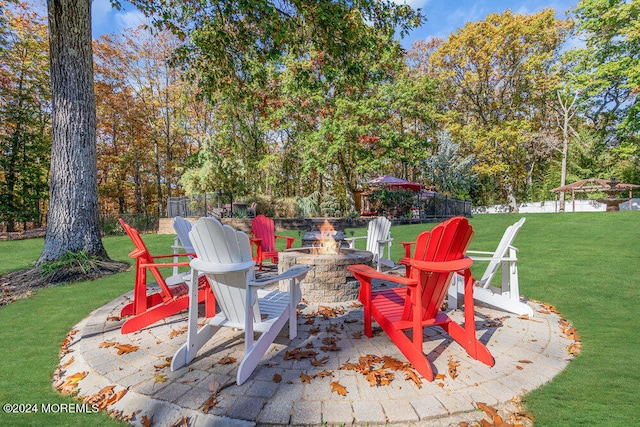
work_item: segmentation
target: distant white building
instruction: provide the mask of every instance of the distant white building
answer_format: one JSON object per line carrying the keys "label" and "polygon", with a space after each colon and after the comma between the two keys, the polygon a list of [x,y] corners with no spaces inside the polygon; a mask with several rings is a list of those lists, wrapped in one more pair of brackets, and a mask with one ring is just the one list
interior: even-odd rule
{"label": "distant white building", "polygon": [[[560,201],[550,201],[528,202],[518,203],[518,213],[551,213],[560,211]],[[594,200],[577,200],[573,201],[565,201],[565,212],[593,212],[606,211],[606,205]],[[505,213],[509,212],[509,205],[494,205],[487,207],[472,207],[472,214],[495,213]],[[634,198],[629,201],[625,202],[620,205],[620,210],[629,210],[630,204],[632,210],[640,210],[640,198]]]}

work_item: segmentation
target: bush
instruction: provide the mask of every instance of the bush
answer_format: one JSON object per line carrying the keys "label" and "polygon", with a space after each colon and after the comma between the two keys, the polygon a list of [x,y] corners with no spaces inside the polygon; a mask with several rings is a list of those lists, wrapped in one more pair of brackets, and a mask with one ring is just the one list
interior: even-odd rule
{"label": "bush", "polygon": [[323,217],[341,217],[341,212],[339,208],[339,204],[337,200],[333,195],[327,195],[322,197],[323,201],[319,204],[320,212]]}
{"label": "bush", "polygon": [[410,217],[412,208],[416,199],[416,195],[413,191],[400,189],[392,189],[383,188],[372,191],[368,197],[370,205],[373,210],[377,211],[379,215],[383,215],[392,218]]}
{"label": "bush", "polygon": [[301,198],[298,200],[299,216],[304,218],[308,218],[317,217],[320,211],[319,200],[319,193],[317,191],[306,197]]}
{"label": "bush", "polygon": [[297,216],[298,212],[298,204],[296,198],[292,197],[283,198],[275,199],[275,216],[281,218],[293,218]]}

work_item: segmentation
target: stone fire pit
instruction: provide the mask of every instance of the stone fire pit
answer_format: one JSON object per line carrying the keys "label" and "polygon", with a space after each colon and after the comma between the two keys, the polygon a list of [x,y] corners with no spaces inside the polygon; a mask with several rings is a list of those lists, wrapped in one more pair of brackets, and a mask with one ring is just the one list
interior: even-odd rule
{"label": "stone fire pit", "polygon": [[373,256],[371,252],[353,249],[341,248],[337,254],[319,254],[317,248],[308,247],[291,249],[279,253],[278,272],[282,273],[294,265],[312,266],[313,268],[301,283],[302,297],[310,302],[319,303],[343,302],[357,299],[359,284],[347,267],[356,264],[362,264],[371,265]]}

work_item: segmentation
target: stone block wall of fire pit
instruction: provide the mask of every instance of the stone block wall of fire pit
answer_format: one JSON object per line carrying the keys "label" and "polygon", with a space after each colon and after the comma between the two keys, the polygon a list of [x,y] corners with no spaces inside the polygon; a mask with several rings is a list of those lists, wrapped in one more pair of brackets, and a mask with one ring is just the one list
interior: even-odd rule
{"label": "stone block wall of fire pit", "polygon": [[[314,267],[301,283],[302,297],[309,302],[320,303],[345,302],[357,299],[359,288],[359,283],[347,268],[351,265],[360,264],[371,265],[373,256],[371,252],[352,249],[342,248],[338,254],[317,254],[315,248],[297,248],[284,251],[279,254],[278,271],[282,273],[294,265],[304,265]],[[287,289],[289,283],[281,283],[282,290]]]}

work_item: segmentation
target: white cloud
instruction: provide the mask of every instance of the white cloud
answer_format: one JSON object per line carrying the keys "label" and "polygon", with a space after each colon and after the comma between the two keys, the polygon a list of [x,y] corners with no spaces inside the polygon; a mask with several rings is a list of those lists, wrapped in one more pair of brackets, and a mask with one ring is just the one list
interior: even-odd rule
{"label": "white cloud", "polygon": [[94,0],[92,3],[92,23],[93,37],[97,38],[104,34],[114,34],[118,35],[123,33],[125,29],[132,28],[136,28],[145,23],[146,18],[143,13],[133,6],[126,2],[122,2],[123,9],[119,10],[112,8],[110,0]]}
{"label": "white cloud", "polygon": [[121,28],[121,29],[128,28],[136,28],[144,24],[149,24],[148,20],[143,13],[138,10],[128,10],[130,11],[120,12],[116,14],[116,19]]}
{"label": "white cloud", "polygon": [[394,3],[399,4],[406,4],[410,6],[411,8],[415,9],[419,8],[423,8],[428,5],[431,1],[432,0],[393,0]]}

